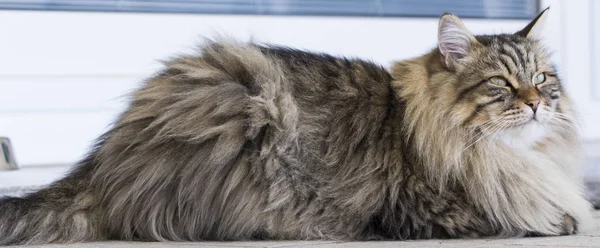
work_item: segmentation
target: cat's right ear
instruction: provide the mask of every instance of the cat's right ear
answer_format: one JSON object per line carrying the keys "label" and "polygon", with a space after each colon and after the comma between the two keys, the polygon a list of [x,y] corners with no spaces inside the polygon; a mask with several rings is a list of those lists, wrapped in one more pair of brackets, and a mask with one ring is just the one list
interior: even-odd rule
{"label": "cat's right ear", "polygon": [[518,35],[522,37],[528,38],[536,40],[540,40],[542,37],[543,25],[544,27],[545,20],[549,11],[550,7],[548,7],[545,9],[534,19],[523,29],[516,33],[516,35]]}
{"label": "cat's right ear", "polygon": [[447,13],[442,15],[439,22],[438,31],[438,44],[439,50],[442,56],[442,63],[449,69],[454,70],[459,67],[475,46],[479,44],[476,39],[457,16]]}

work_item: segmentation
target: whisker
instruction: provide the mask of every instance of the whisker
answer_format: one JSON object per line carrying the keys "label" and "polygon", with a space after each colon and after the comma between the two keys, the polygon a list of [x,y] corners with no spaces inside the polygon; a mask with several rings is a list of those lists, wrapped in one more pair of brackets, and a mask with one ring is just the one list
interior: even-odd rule
{"label": "whisker", "polygon": [[474,142],[465,147],[461,153],[463,152],[477,143],[483,139],[487,137],[488,137],[495,132],[495,130],[499,128],[505,124],[505,121],[503,121],[500,119],[501,121],[497,122],[489,129],[487,134],[485,133]]}
{"label": "whisker", "polygon": [[571,116],[560,113],[555,112],[548,115],[553,118],[552,119],[556,121],[560,121],[565,122],[571,125],[574,125],[581,128],[582,127],[582,123],[578,120],[574,118]]}
{"label": "whisker", "polygon": [[560,117],[549,115],[550,120],[551,122],[550,123],[556,126],[564,128],[568,128],[573,126],[579,129],[583,128],[582,127],[581,123],[577,122],[572,122],[571,120],[567,120]]}
{"label": "whisker", "polygon": [[[496,131],[491,135],[495,137],[497,134],[503,131],[508,127],[509,127],[509,125],[505,125],[503,124],[508,124],[508,121],[504,121],[502,126],[501,127],[496,129]],[[489,146],[492,140],[493,139],[491,139],[488,140],[488,144]]]}

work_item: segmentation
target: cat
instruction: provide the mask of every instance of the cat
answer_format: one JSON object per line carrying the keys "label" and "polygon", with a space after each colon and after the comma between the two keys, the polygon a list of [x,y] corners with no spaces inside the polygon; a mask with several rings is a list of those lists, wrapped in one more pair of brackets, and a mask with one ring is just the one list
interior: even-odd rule
{"label": "cat", "polygon": [[99,138],[89,154],[64,178],[40,190],[21,197],[6,197],[0,200],[0,244],[34,244],[118,240],[173,241],[279,239],[294,240],[403,240],[407,239],[544,236],[574,234],[592,227],[591,206],[583,197],[580,174],[581,147],[572,106],[540,40],[546,9],[521,31],[511,34],[474,36],[456,15],[445,14],[440,17],[438,29],[438,47],[419,57],[394,63],[389,70],[371,62],[275,46],[222,39],[205,41],[198,55],[181,56],[165,62],[164,69],[149,79],[132,95],[130,105],[107,132]]}

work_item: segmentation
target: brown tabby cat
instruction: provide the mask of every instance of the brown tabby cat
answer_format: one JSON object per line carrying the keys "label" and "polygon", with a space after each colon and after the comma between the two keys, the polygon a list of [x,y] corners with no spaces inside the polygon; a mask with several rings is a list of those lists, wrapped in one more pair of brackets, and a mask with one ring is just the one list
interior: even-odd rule
{"label": "brown tabby cat", "polygon": [[177,240],[326,239],[354,240],[573,234],[591,227],[590,205],[582,196],[582,183],[578,176],[581,155],[570,103],[538,37],[545,12],[516,34],[473,36],[455,15],[442,15],[439,25],[439,46],[424,56],[395,63],[390,71],[370,62],[312,53],[287,48],[230,42],[206,42],[199,55],[179,57],[165,63],[165,69],[150,79],[133,96],[131,104],[89,154],[68,176],[44,189],[20,198],[0,199],[0,244],[30,244],[93,241],[110,239],[160,241]]}

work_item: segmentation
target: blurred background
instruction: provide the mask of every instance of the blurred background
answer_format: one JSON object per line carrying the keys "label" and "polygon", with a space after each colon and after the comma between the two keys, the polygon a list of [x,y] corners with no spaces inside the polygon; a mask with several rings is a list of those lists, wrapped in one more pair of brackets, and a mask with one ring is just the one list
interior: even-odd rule
{"label": "blurred background", "polygon": [[[438,16],[448,11],[461,17],[474,34],[514,32],[522,28],[544,8],[551,6],[544,33],[546,45],[554,54],[553,58],[580,114],[588,159],[585,173],[589,181],[600,180],[600,72],[600,1],[586,0],[372,0],[68,0],[0,0],[0,135],[11,139],[16,159],[23,172],[29,168],[48,169],[41,173],[29,172],[24,178],[30,182],[49,180],[82,157],[94,139],[104,132],[126,105],[127,94],[138,87],[142,81],[160,68],[159,60],[180,53],[190,53],[203,36],[228,35],[243,40],[278,44],[339,55],[362,57],[389,66],[392,61],[417,56],[436,46]],[[24,179],[0,173],[0,184]]]}

